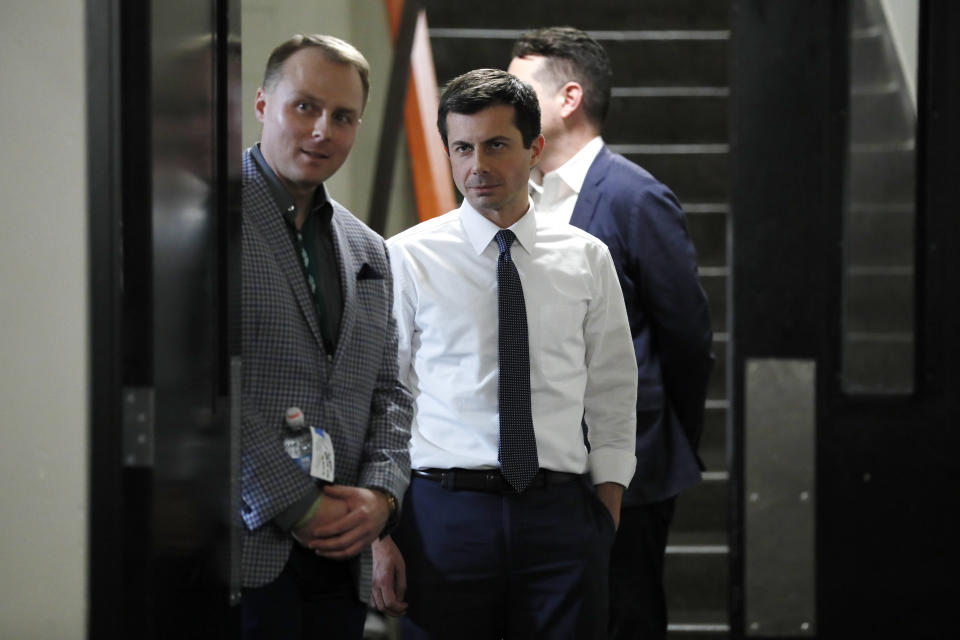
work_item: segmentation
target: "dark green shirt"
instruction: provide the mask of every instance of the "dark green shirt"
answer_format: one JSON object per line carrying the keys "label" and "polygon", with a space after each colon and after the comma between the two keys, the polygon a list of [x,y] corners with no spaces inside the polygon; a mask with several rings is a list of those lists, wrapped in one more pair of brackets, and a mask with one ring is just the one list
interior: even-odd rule
{"label": "dark green shirt", "polygon": [[[314,299],[326,353],[331,356],[335,353],[343,306],[343,297],[335,244],[331,228],[333,209],[323,185],[317,187],[312,205],[302,228],[298,231],[295,224],[296,210],[294,201],[262,156],[258,144],[252,148],[252,155],[270,187],[275,201],[289,228],[292,246],[303,269],[308,291],[312,289],[309,281],[311,276],[316,284]],[[305,266],[300,256],[300,243],[298,232],[303,239],[303,247],[309,256],[309,267]]]}

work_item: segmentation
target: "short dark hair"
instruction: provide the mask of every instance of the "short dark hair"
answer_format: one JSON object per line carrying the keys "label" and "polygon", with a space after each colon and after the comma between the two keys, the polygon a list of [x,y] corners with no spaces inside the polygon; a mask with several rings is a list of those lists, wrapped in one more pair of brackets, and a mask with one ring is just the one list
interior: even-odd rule
{"label": "short dark hair", "polygon": [[534,29],[522,33],[514,44],[511,57],[518,58],[534,55],[544,57],[544,83],[555,90],[572,79],[583,87],[583,103],[586,114],[591,122],[600,129],[608,112],[612,82],[612,71],[607,53],[597,41],[581,29],[565,26]]}
{"label": "short dark hair", "polygon": [[282,74],[282,67],[286,60],[300,50],[313,47],[321,49],[329,60],[336,63],[347,64],[353,67],[357,72],[361,80],[363,92],[363,108],[365,108],[369,92],[369,81],[370,69],[369,64],[361,52],[348,42],[330,35],[318,34],[297,34],[276,47],[270,55],[267,62],[261,87],[266,91],[272,90],[279,81]]}
{"label": "short dark hair", "polygon": [[514,110],[514,124],[521,133],[523,145],[527,149],[540,134],[540,109],[536,94],[531,86],[505,71],[496,69],[477,69],[461,75],[451,80],[444,86],[439,99],[438,117],[437,124],[444,146],[448,146],[447,133],[447,113],[473,114],[491,106],[500,105],[512,106]]}

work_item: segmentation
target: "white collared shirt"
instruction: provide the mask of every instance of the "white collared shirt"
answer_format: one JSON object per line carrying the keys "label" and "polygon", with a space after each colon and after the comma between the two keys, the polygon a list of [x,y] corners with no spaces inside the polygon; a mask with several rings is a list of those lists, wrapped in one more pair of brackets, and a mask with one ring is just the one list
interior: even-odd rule
{"label": "white collared shirt", "polygon": [[542,185],[530,181],[530,192],[536,205],[539,214],[553,217],[564,222],[570,222],[577,199],[590,167],[605,144],[600,136],[595,136],[573,156],[557,169],[544,175]]}
{"label": "white collared shirt", "polygon": [[[637,371],[625,307],[611,256],[603,243],[577,228],[534,213],[532,201],[526,214],[510,228],[518,237],[510,250],[522,282],[527,313],[530,354],[532,414],[541,469],[577,473],[591,472],[594,483],[613,481],[627,487],[635,469],[635,415]],[[395,286],[395,312],[398,324],[400,377],[415,396],[415,412],[411,432],[411,461],[413,468],[497,468],[499,428],[498,405],[498,323],[496,267],[499,252],[494,237],[499,228],[465,201],[460,208],[409,229],[388,241]],[[588,457],[581,430],[581,416],[587,422],[591,449]]]}

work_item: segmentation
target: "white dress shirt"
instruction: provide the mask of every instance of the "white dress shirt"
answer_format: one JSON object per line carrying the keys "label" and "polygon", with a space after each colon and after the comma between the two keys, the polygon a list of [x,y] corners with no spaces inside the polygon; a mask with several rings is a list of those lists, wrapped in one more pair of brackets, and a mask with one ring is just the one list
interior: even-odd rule
{"label": "white dress shirt", "polygon": [[595,136],[573,156],[557,169],[544,175],[542,186],[530,181],[530,192],[539,214],[549,216],[564,222],[570,221],[578,197],[590,167],[604,146],[601,136]]}
{"label": "white dress shirt", "polygon": [[[541,469],[583,474],[589,470],[594,483],[613,481],[627,487],[635,469],[635,415],[637,372],[626,311],[611,256],[603,243],[581,230],[535,213],[532,202],[526,214],[510,229],[517,235],[511,253],[522,281],[527,312],[530,355],[532,414]],[[411,460],[413,468],[497,468],[499,429],[498,404],[498,306],[496,267],[499,252],[494,237],[499,228],[465,201],[460,208],[416,226],[388,240],[395,285],[395,312],[398,324],[400,377],[415,396],[415,411],[411,432]],[[587,424],[591,449],[589,456],[583,442],[581,416]]]}

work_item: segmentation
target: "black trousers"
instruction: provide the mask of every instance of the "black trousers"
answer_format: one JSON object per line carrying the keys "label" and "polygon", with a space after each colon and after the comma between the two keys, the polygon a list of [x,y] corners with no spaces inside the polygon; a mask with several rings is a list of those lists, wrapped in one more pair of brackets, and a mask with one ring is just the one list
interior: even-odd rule
{"label": "black trousers", "polygon": [[475,640],[522,640],[537,639],[601,640],[606,636],[607,604],[607,570],[614,525],[608,511],[581,479],[546,487],[532,488],[519,495],[447,489],[436,481],[414,477],[405,498],[401,521],[394,537],[406,560],[408,613],[401,621],[404,640],[440,639]]}
{"label": "black trousers", "polygon": [[620,525],[611,551],[610,580],[610,615],[609,638],[613,640],[664,640],[667,630],[667,610],[663,584],[665,552],[669,527],[673,517],[676,497],[664,501],[622,509]]}
{"label": "black trousers", "polygon": [[280,575],[272,582],[257,588],[244,589],[241,602],[242,640],[315,640],[319,638],[334,640],[361,640],[366,616],[366,607],[357,597],[352,572],[352,562],[326,560],[295,543],[287,563]]}

